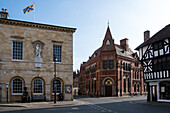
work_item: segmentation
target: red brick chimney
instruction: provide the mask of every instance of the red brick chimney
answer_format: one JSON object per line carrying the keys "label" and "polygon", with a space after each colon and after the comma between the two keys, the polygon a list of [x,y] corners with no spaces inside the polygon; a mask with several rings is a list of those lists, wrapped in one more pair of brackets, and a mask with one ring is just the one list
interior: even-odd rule
{"label": "red brick chimney", "polygon": [[144,32],[144,42],[148,40],[150,37],[150,31],[148,30]]}
{"label": "red brick chimney", "polygon": [[124,47],[123,48],[126,50],[124,51],[128,51],[129,47],[128,43],[128,39],[126,38],[121,40],[120,41],[120,45]]}

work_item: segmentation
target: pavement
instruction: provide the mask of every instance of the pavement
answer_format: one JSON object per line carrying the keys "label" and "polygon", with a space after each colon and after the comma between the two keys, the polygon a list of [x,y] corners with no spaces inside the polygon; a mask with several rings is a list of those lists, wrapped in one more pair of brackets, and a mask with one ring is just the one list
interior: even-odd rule
{"label": "pavement", "polygon": [[[83,105],[88,104],[88,102],[83,100],[83,97],[82,99],[77,98],[72,101],[57,101],[55,104],[53,101],[43,102],[38,102],[22,103],[17,102],[19,103],[14,102],[16,103],[0,103],[0,112],[7,111],[27,109],[33,109],[44,108],[61,107],[72,106],[79,105]],[[105,101],[108,102],[110,101],[108,100],[114,100],[113,103],[120,100],[125,101],[130,101],[131,103],[138,104],[148,105],[155,106],[170,107],[170,103],[162,102],[147,102],[146,98],[144,97],[130,97],[126,99],[127,98],[121,97],[112,97],[108,98],[100,97],[102,98],[98,98],[102,100],[103,99],[109,99]],[[87,98],[87,99],[95,101],[95,97],[91,98]],[[97,100],[99,99],[97,98],[96,98]],[[140,99],[141,98],[143,99]]]}
{"label": "pavement", "polygon": [[138,101],[133,101],[133,103],[146,105],[157,106],[166,107],[170,107],[170,103],[166,102],[155,102],[157,101],[153,102],[149,102],[146,100],[136,100]]}
{"label": "pavement", "polygon": [[13,103],[0,103],[0,112],[5,111],[19,110],[30,109],[45,108],[60,107],[70,106],[79,105],[85,104],[85,102],[77,100],[72,100],[74,101],[57,101],[55,104],[54,101],[42,102],[38,102],[22,103],[17,102]]}

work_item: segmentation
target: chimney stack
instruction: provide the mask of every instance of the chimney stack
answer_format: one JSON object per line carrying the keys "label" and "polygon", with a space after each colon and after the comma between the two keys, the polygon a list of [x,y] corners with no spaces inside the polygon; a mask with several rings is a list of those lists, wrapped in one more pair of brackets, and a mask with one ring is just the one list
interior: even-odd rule
{"label": "chimney stack", "polygon": [[129,47],[128,43],[128,39],[126,38],[121,40],[120,41],[120,45],[124,47],[123,48],[126,50],[124,51],[128,51]]}
{"label": "chimney stack", "polygon": [[148,40],[150,37],[150,31],[148,30],[144,32],[144,42]]}
{"label": "chimney stack", "polygon": [[1,12],[0,10],[0,18],[7,19],[9,18],[9,15],[6,8],[5,11],[3,7]]}

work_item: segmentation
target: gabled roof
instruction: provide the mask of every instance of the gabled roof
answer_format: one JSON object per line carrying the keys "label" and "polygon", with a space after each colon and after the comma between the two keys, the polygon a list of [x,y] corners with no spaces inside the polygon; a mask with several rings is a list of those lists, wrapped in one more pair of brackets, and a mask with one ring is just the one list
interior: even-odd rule
{"label": "gabled roof", "polygon": [[[99,48],[91,55],[86,63],[83,63],[83,65],[89,65],[87,64],[94,60],[100,57],[101,56],[101,52],[104,51],[109,51],[116,50],[116,54],[119,56],[122,56],[128,58],[134,59],[134,55],[135,53],[129,48],[126,52],[125,49],[123,46],[116,44],[114,44],[114,39],[112,37],[109,26],[108,26],[105,36],[105,38],[104,38],[102,46]],[[110,45],[106,45],[107,40],[110,40]]]}
{"label": "gabled roof", "polygon": [[[101,51],[111,51],[115,49],[114,44],[114,39],[112,37],[109,26],[108,27],[105,35],[101,49]],[[110,45],[107,45],[108,44]]]}
{"label": "gabled roof", "polygon": [[166,26],[154,35],[149,39],[148,40],[144,42],[135,49],[135,50],[139,50],[141,48],[145,46],[153,43],[164,39],[170,37],[170,24]]}

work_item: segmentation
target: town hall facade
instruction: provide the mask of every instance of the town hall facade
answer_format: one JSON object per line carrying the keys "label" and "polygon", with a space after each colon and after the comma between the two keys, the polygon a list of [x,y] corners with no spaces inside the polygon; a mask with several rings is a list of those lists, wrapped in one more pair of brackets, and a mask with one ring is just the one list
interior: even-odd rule
{"label": "town hall facade", "polygon": [[[24,87],[26,87],[30,100],[36,99],[49,100],[54,100],[54,88],[56,88],[57,95],[61,92],[64,96],[64,100],[72,100],[73,98],[72,90],[73,84],[73,34],[76,29],[72,28],[50,25],[23,21],[8,19],[8,15],[7,10],[2,10],[0,13],[1,14],[0,23],[0,102],[6,102],[21,101],[21,97],[23,96]],[[56,77],[56,81],[54,81],[54,56],[56,56]]]}

